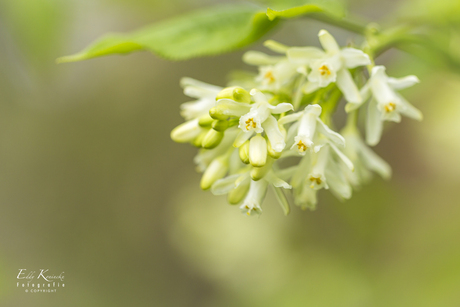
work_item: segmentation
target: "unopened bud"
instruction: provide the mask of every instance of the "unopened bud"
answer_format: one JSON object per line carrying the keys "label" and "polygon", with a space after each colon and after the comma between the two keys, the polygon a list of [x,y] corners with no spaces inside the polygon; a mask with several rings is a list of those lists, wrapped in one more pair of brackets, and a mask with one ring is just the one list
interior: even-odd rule
{"label": "unopened bud", "polygon": [[223,138],[224,134],[223,132],[217,131],[213,129],[210,129],[205,136],[202,141],[202,147],[206,149],[211,149],[216,147],[219,145]]}
{"label": "unopened bud", "polygon": [[267,156],[267,144],[265,138],[258,134],[258,135],[252,137],[249,143],[249,159],[252,166],[257,167],[261,167],[265,165],[266,164]]}
{"label": "unopened bud", "polygon": [[200,133],[201,129],[198,124],[198,120],[192,120],[184,123],[178,126],[172,130],[170,135],[172,140],[179,143],[185,143],[193,141]]}
{"label": "unopened bud", "polygon": [[227,172],[228,170],[228,160],[226,156],[221,156],[219,157],[214,159],[210,164],[205,171],[203,175],[200,183],[200,187],[204,190],[206,190],[210,188],[216,181],[223,178]]}
{"label": "unopened bud", "polygon": [[263,178],[271,169],[274,161],[272,158],[268,158],[268,160],[266,164],[262,167],[255,167],[251,170],[250,174],[251,178],[255,181],[257,181]]}
{"label": "unopened bud", "polygon": [[277,152],[272,148],[270,140],[269,139],[267,143],[268,155],[271,157],[275,159],[277,159],[281,157],[282,152]]}
{"label": "unopened bud", "polygon": [[207,127],[211,126],[214,120],[209,114],[205,114],[199,118],[198,123],[201,127]]}
{"label": "unopened bud", "polygon": [[240,203],[248,193],[250,185],[249,182],[247,183],[242,183],[228,193],[228,194],[227,201],[228,199],[229,204],[235,205]]}
{"label": "unopened bud", "polygon": [[228,128],[229,124],[230,123],[226,120],[214,120],[212,123],[212,127],[214,130],[223,132],[224,131]]}
{"label": "unopened bud", "polygon": [[250,103],[251,101],[251,97],[249,93],[245,90],[243,88],[237,87],[227,87],[229,88],[225,88],[216,96],[216,100],[223,99],[229,99],[233,100],[237,102]]}
{"label": "unopened bud", "polygon": [[248,140],[239,147],[239,156],[242,162],[246,164],[248,164],[250,163],[249,159],[249,155],[250,141]]}

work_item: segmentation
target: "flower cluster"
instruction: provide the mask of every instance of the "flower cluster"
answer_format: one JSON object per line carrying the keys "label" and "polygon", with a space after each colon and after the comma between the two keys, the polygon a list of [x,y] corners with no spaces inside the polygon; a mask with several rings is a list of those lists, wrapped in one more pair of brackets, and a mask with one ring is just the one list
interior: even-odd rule
{"label": "flower cluster", "polygon": [[[198,171],[202,172],[201,188],[217,195],[227,195],[229,204],[240,204],[240,209],[247,215],[259,214],[263,211],[261,205],[270,187],[285,213],[289,213],[289,199],[302,208],[315,209],[317,202],[317,191],[327,189],[340,199],[350,199],[353,190],[369,180],[374,172],[388,179],[391,175],[391,167],[369,148],[379,142],[384,121],[400,122],[402,115],[419,120],[423,119],[421,112],[406,101],[397,91],[419,82],[415,75],[398,79],[387,76],[383,66],[374,66],[372,60],[365,52],[356,48],[340,48],[335,39],[325,30],[320,30],[319,39],[324,50],[313,47],[289,47],[273,41],[266,41],[265,46],[279,55],[274,56],[252,51],[246,53],[242,59],[248,64],[257,66],[259,73],[250,78],[233,79],[230,87],[223,88],[187,78],[181,79],[185,94],[198,100],[182,104],[180,113],[187,121],[171,131],[171,138],[177,142],[190,143],[201,149],[195,159]],[[339,133],[334,130],[331,118],[343,96],[346,102],[345,110],[348,114],[347,124]],[[365,117],[365,141],[361,136],[357,126],[358,115]],[[362,80],[369,75],[367,82],[358,85],[356,80]],[[293,190],[292,197],[285,195],[286,190]]]}

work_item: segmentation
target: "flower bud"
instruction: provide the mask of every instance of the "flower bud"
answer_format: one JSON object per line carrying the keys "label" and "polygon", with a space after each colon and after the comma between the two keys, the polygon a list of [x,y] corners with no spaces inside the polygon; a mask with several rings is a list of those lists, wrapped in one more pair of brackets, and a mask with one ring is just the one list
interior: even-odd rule
{"label": "flower bud", "polygon": [[276,159],[280,158],[282,153],[281,151],[279,152],[277,152],[272,148],[270,140],[269,141],[268,139],[267,144],[268,155],[273,158]]}
{"label": "flower bud", "polygon": [[212,127],[214,130],[223,132],[224,131],[228,128],[229,124],[230,123],[226,120],[214,120],[212,123]]}
{"label": "flower bud", "polygon": [[204,173],[201,179],[200,186],[203,190],[207,190],[218,180],[224,177],[228,170],[228,158],[225,156],[221,156],[214,159],[207,168]]}
{"label": "flower bud", "polygon": [[198,122],[199,126],[203,127],[207,127],[211,126],[214,120],[209,114],[206,114],[202,116],[198,119]]}
{"label": "flower bud", "polygon": [[239,156],[242,162],[246,164],[248,164],[250,163],[249,158],[249,153],[250,141],[248,140],[239,147]]}
{"label": "flower bud", "polygon": [[250,184],[248,183],[242,183],[228,193],[227,202],[228,200],[229,204],[234,205],[239,204],[244,198],[247,194],[249,190]]}
{"label": "flower bud", "polygon": [[202,130],[198,136],[193,140],[192,145],[199,148],[202,148],[202,142],[204,138],[207,134],[209,130],[210,129],[202,129]]}
{"label": "flower bud", "polygon": [[248,92],[242,88],[236,87],[227,87],[229,88],[225,88],[216,96],[216,100],[223,99],[229,99],[233,100],[237,102],[249,103],[252,101]]}
{"label": "flower bud", "polygon": [[206,149],[211,149],[216,147],[219,145],[223,138],[224,134],[223,132],[217,131],[213,129],[210,129],[204,137],[202,141],[202,147]]}
{"label": "flower bud", "polygon": [[172,140],[179,143],[185,143],[193,141],[200,133],[201,129],[198,124],[198,120],[192,120],[184,123],[178,126],[172,130],[170,135]]}
{"label": "flower bud", "polygon": [[249,160],[252,166],[257,167],[261,167],[265,165],[267,160],[267,143],[264,137],[263,137],[259,134],[253,137],[252,137],[249,143]]}
{"label": "flower bud", "polygon": [[257,181],[263,178],[271,169],[274,161],[272,158],[268,158],[268,160],[266,164],[264,166],[260,167],[255,167],[251,170],[250,174],[251,178],[255,181]]}

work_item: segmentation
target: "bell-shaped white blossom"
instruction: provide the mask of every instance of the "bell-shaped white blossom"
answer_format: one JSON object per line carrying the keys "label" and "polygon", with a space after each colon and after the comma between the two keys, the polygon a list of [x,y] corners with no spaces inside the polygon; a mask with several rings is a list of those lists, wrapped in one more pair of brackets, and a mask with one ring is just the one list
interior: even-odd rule
{"label": "bell-shaped white blossom", "polygon": [[221,195],[230,193],[236,189],[240,188],[243,185],[249,185],[249,189],[246,193],[240,207],[241,211],[247,215],[258,214],[262,213],[261,205],[265,197],[269,185],[275,188],[291,189],[293,187],[277,176],[273,170],[269,170],[265,176],[259,180],[252,180],[250,177],[250,171],[244,171],[237,173],[216,181],[211,188],[211,192],[215,195]]}
{"label": "bell-shaped white blossom", "polygon": [[302,111],[285,116],[279,120],[279,124],[283,125],[288,123],[295,122],[290,128],[288,134],[289,139],[295,130],[294,144],[290,147],[295,150],[301,155],[305,155],[307,151],[318,151],[322,144],[315,145],[316,140],[317,142],[320,133],[327,141],[333,142],[341,147],[345,146],[345,140],[341,135],[331,130],[319,117],[321,115],[322,109],[318,104],[309,105]]}
{"label": "bell-shaped white blossom", "polygon": [[[361,94],[365,101],[370,100],[368,106],[366,122],[366,140],[369,145],[375,145],[380,141],[383,125],[383,121],[401,122],[401,115],[421,121],[423,117],[421,112],[404,99],[396,90],[407,88],[419,82],[418,78],[412,75],[401,78],[392,78],[387,76],[384,66],[375,66],[372,70],[370,79],[361,90]],[[359,107],[363,103],[349,103],[346,107],[346,111],[351,111]]]}
{"label": "bell-shaped white blossom", "polygon": [[277,152],[281,152],[285,146],[284,136],[281,132],[278,126],[278,122],[272,114],[280,114],[292,110],[293,106],[289,103],[281,103],[275,106],[269,103],[267,97],[261,91],[254,89],[250,92],[254,102],[253,104],[242,103],[238,103],[228,99],[220,99],[217,103],[216,108],[219,108],[219,111],[228,116],[234,116],[239,117],[239,127],[242,131],[235,141],[234,145],[237,147],[241,146],[244,142],[252,137],[256,133],[261,133],[265,131],[273,149]]}
{"label": "bell-shaped white blossom", "polygon": [[190,120],[207,114],[212,107],[216,104],[216,95],[224,88],[205,83],[191,78],[181,78],[181,85],[184,89],[184,94],[190,97],[198,99],[194,101],[184,103],[180,106],[181,110],[181,114],[186,120]]}
{"label": "bell-shaped white blossom", "polygon": [[331,83],[336,83],[337,87],[341,90],[346,100],[350,102],[360,103],[362,98],[349,70],[356,67],[370,64],[371,62],[367,54],[360,50],[353,48],[340,48],[336,41],[329,32],[325,30],[321,30],[318,36],[324,51],[314,47],[296,47],[290,48],[287,52],[288,58],[292,63],[304,66],[299,69],[299,72],[307,73],[305,66],[309,66],[311,70],[308,74],[308,82],[305,88],[305,93],[310,93],[327,86]]}
{"label": "bell-shaped white blossom", "polygon": [[341,132],[346,141],[347,146],[343,150],[344,154],[351,160],[355,167],[354,173],[343,167],[343,172],[353,186],[358,187],[370,180],[372,176],[372,171],[378,174],[383,178],[388,180],[391,176],[391,166],[368,147],[363,140],[356,126],[349,126],[344,128]]}

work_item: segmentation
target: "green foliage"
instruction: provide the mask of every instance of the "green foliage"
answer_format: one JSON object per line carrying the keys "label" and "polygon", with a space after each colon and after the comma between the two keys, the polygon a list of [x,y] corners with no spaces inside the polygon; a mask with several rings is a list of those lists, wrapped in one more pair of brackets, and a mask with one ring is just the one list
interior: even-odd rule
{"label": "green foliage", "polygon": [[267,15],[271,21],[277,18],[294,18],[313,13],[322,13],[339,18],[344,16],[345,11],[342,5],[337,1],[309,1],[309,3],[289,8],[288,9],[276,10],[268,8],[267,11]]}
{"label": "green foliage", "polygon": [[173,60],[184,60],[194,57],[219,54],[241,48],[257,40],[270,30],[276,23],[268,21],[264,11],[256,6],[241,4],[229,6],[217,6],[197,11],[172,19],[164,21],[127,35],[114,34],[103,37],[84,50],[76,54],[58,59],[58,62],[73,62],[111,54],[124,54],[141,50],[147,50],[165,58]]}
{"label": "green foliage", "polygon": [[[304,4],[287,10],[275,11],[270,9],[266,12],[256,5],[239,4],[216,6],[187,14],[168,20],[160,22],[148,27],[129,34],[111,34],[101,38],[82,51],[76,54],[59,58],[58,63],[79,61],[114,54],[125,54],[137,51],[146,50],[170,60],[184,60],[196,57],[221,54],[242,48],[258,40],[278,23],[278,17],[288,18],[313,13],[325,13],[331,16],[342,16],[343,8],[335,1],[305,1],[291,0],[284,2],[282,6]],[[280,8],[280,4],[274,3],[275,7]]]}

